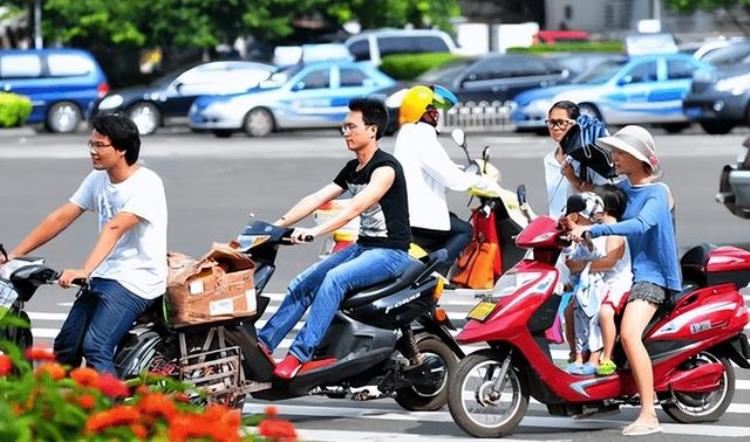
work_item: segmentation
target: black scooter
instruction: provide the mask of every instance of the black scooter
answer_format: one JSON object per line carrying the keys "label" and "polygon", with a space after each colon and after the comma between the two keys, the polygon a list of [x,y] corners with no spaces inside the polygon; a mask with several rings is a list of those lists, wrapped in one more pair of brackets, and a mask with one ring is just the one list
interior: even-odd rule
{"label": "black scooter", "polygon": [[[395,279],[348,293],[311,362],[305,363],[295,377],[288,381],[272,377],[274,365],[258,348],[254,322],[261,317],[271,299],[261,295],[273,273],[279,246],[291,244],[291,229],[280,228],[259,220],[248,224],[238,238],[240,249],[255,261],[256,316],[243,320],[172,330],[166,325],[160,304],[144,314],[122,342],[116,354],[116,367],[123,378],[133,377],[144,371],[154,372],[177,377],[204,388],[211,398],[242,407],[246,393],[263,400],[279,400],[311,394],[360,400],[392,397],[407,410],[438,410],[447,403],[447,378],[464,354],[450,333],[453,327],[444,311],[436,306],[443,289],[443,279],[434,274],[434,268],[447,258],[443,249],[418,261],[414,260],[403,274]],[[370,392],[369,386],[378,388]]]}

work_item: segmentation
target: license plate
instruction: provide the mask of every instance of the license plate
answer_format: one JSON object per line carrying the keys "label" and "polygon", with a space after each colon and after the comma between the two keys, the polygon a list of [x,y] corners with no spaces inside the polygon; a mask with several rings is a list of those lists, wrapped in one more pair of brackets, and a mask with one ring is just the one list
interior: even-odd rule
{"label": "license plate", "polygon": [[494,302],[487,302],[483,301],[476,305],[467,315],[467,319],[472,319],[480,321],[484,321],[493,311],[496,305]]}

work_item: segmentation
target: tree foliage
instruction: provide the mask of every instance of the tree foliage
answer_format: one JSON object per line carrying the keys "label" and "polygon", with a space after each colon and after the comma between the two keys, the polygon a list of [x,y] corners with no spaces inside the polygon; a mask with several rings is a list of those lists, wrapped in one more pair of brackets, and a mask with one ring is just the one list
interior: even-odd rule
{"label": "tree foliage", "polygon": [[740,4],[750,6],[750,0],[666,0],[667,6],[682,12],[692,12],[698,9],[711,10],[718,8],[728,8]]}
{"label": "tree foliage", "polygon": [[[298,19],[321,18],[337,26],[350,20],[358,20],[364,29],[387,26],[401,27],[408,23],[418,27],[436,26],[449,29],[449,19],[460,14],[457,0],[126,0],[122,1],[102,0],[44,0],[43,26],[46,40],[58,40],[66,44],[124,45],[134,47],[174,46],[185,47],[211,47],[219,43],[231,43],[238,35],[252,35],[259,39],[270,40],[290,35],[294,31],[293,22]],[[29,9],[34,0],[12,0],[8,2]]]}

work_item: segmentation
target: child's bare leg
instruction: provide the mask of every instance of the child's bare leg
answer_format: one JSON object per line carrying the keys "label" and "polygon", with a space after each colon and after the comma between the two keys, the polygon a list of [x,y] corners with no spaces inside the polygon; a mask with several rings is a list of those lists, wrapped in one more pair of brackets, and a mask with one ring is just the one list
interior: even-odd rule
{"label": "child's bare leg", "polygon": [[564,312],[565,324],[565,337],[569,347],[569,362],[575,361],[578,363],[582,363],[582,355],[577,354],[574,324],[574,303],[575,299],[572,297]]}
{"label": "child's bare leg", "polygon": [[602,332],[603,348],[601,358],[604,361],[611,360],[614,345],[616,338],[616,328],[614,319],[615,313],[614,308],[608,304],[602,304],[599,316],[601,332]]}

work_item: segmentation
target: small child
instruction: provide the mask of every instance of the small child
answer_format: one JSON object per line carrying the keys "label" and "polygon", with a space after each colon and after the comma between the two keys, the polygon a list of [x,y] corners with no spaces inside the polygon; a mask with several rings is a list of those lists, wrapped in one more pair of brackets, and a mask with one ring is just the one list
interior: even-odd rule
{"label": "small child", "polygon": [[[617,368],[611,360],[611,355],[616,335],[614,323],[614,312],[623,294],[628,291],[632,282],[632,275],[630,267],[630,258],[625,238],[611,236],[596,238],[588,244],[579,244],[574,246],[566,263],[576,284],[574,303],[574,323],[576,348],[574,361],[566,367],[566,371],[576,374],[589,375],[596,373],[611,374]],[[576,223],[589,225],[600,222],[613,223],[622,215],[626,198],[623,192],[611,184],[595,188],[595,193],[588,192],[569,197],[566,216]],[[588,360],[584,365],[583,358],[584,352],[589,352]]]}

